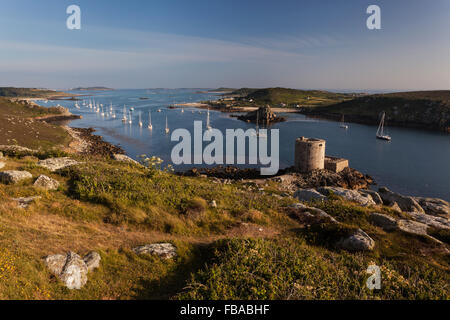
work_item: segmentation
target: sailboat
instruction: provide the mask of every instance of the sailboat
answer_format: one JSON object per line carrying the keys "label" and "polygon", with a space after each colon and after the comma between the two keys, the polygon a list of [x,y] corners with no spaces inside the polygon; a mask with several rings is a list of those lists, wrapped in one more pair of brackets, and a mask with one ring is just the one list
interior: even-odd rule
{"label": "sailboat", "polygon": [[148,129],[152,130],[151,114],[151,113],[149,110],[149,120]]}
{"label": "sailboat", "polygon": [[143,123],[141,117],[141,111],[139,111],[139,126],[142,127],[143,125]]}
{"label": "sailboat", "polygon": [[168,126],[168,120],[166,115],[166,124],[165,131],[167,135],[170,131],[169,127]]}
{"label": "sailboat", "polygon": [[207,115],[207,119],[206,126],[207,130],[211,130],[212,128],[210,124],[210,115],[209,110],[208,108]]}
{"label": "sailboat", "polygon": [[348,129],[348,125],[346,125],[344,119],[344,115],[342,115],[341,121],[340,128],[347,129]]}
{"label": "sailboat", "polygon": [[184,108],[182,108],[181,111],[181,113],[184,113]]}
{"label": "sailboat", "polygon": [[123,115],[122,122],[126,122],[127,121],[126,108],[124,104],[123,111]]}
{"label": "sailboat", "polygon": [[132,120],[131,111],[129,113],[129,118],[128,123],[131,124],[132,124]]}
{"label": "sailboat", "polygon": [[379,139],[389,141],[391,141],[391,137],[390,136],[385,134],[384,131],[385,111],[382,114],[380,123],[376,134],[376,138]]}

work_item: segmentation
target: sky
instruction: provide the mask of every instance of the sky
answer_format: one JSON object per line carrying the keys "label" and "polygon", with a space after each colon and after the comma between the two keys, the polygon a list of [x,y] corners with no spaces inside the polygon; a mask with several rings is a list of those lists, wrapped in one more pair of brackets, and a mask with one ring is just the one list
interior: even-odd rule
{"label": "sky", "polygon": [[[324,0],[258,0],[130,0],[126,1],[112,0],[0,0],[0,86],[35,87],[65,89],[80,86],[105,86],[115,88],[161,88],[270,87],[277,86],[304,89],[361,90],[419,90],[450,89],[450,0],[398,0],[378,1],[350,0],[346,1]],[[66,28],[67,7],[74,4],[81,8],[81,30],[70,30]],[[366,27],[367,7],[374,4],[381,8],[381,30],[370,30]]]}

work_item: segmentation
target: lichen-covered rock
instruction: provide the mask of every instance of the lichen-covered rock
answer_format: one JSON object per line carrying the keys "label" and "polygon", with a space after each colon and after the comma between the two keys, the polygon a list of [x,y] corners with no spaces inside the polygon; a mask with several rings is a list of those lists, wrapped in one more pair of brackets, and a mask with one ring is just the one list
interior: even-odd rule
{"label": "lichen-covered rock", "polygon": [[449,219],[450,217],[450,203],[444,200],[436,198],[431,198],[415,197],[413,198],[417,201],[427,214],[432,215],[438,216],[442,216]]}
{"label": "lichen-covered rock", "polygon": [[354,190],[350,190],[338,187],[323,187],[317,189],[320,193],[326,196],[327,196],[331,193],[336,194],[334,195],[340,196],[349,201],[352,201],[357,203],[363,206],[368,206],[377,204],[373,201],[373,200],[371,196],[368,194],[360,194],[358,191]]}
{"label": "lichen-covered rock", "polygon": [[402,212],[402,210],[398,204],[396,203],[398,202],[395,202],[391,203],[387,206],[391,209],[398,212]]}
{"label": "lichen-covered rock", "polygon": [[45,168],[53,172],[71,166],[79,164],[79,162],[73,159],[67,157],[64,157],[60,158],[52,158],[39,161],[38,161],[37,165]]}
{"label": "lichen-covered rock", "polygon": [[413,212],[407,212],[406,214],[410,216],[412,219],[416,221],[438,229],[449,229],[450,231],[450,223],[449,219],[441,217],[434,216],[426,214]]}
{"label": "lichen-covered rock", "polygon": [[376,191],[363,189],[362,190],[358,190],[359,193],[363,195],[367,195],[371,196],[372,200],[378,205],[382,205],[383,203],[383,202],[380,196]]}
{"label": "lichen-covered rock", "polygon": [[7,184],[14,184],[26,179],[30,179],[32,178],[32,174],[26,171],[22,171],[11,170],[7,171],[0,172],[0,181]]}
{"label": "lichen-covered rock", "polygon": [[142,246],[137,247],[132,250],[137,254],[145,254],[156,255],[164,259],[169,259],[174,257],[177,255],[176,251],[176,247],[170,243],[160,243],[156,244],[149,244]]}
{"label": "lichen-covered rock", "polygon": [[62,272],[59,276],[60,280],[64,282],[68,289],[80,289],[86,284],[87,280],[87,275],[88,271],[87,267],[85,263],[81,257],[75,253],[69,252],[67,256],[67,260]]}
{"label": "lichen-covered rock", "polygon": [[390,216],[383,214],[375,212],[369,214],[369,218],[372,223],[377,226],[381,227],[383,230],[388,231],[392,231],[397,229],[398,227],[397,220],[394,218]]}
{"label": "lichen-covered rock", "polygon": [[57,254],[55,255],[51,255],[44,258],[44,261],[46,265],[50,270],[52,273],[58,276],[61,274],[64,267],[66,263],[67,257],[67,255]]}
{"label": "lichen-covered rock", "polygon": [[41,188],[47,190],[56,190],[59,186],[60,185],[58,181],[49,177],[44,175],[40,175],[34,183],[34,186],[38,188]]}
{"label": "lichen-covered rock", "polygon": [[416,200],[412,197],[402,195],[391,191],[387,187],[379,188],[379,194],[382,199],[384,204],[389,205],[396,202],[402,211],[415,212],[419,212],[424,213],[423,209]]}
{"label": "lichen-covered rock", "polygon": [[84,261],[87,267],[88,271],[89,272],[99,267],[100,266],[101,256],[97,253],[98,252],[92,251],[83,258]]}
{"label": "lichen-covered rock", "polygon": [[338,222],[336,219],[324,211],[317,208],[301,205],[299,206],[290,206],[288,211],[289,217],[303,224],[312,225],[322,223],[330,223],[337,224]]}
{"label": "lichen-covered rock", "polygon": [[338,247],[348,251],[354,252],[361,251],[370,251],[374,249],[375,243],[373,239],[362,230],[358,229],[354,234],[347,238],[340,240],[337,244]]}
{"label": "lichen-covered rock", "polygon": [[300,189],[295,192],[294,197],[301,201],[321,200],[325,200],[328,198],[322,194],[314,189]]}
{"label": "lichen-covered rock", "polygon": [[[6,164],[5,163],[0,161],[0,169],[4,168]],[[0,157],[0,159],[1,159],[1,158]]]}
{"label": "lichen-covered rock", "polygon": [[426,236],[427,234],[427,230],[428,226],[425,224],[418,222],[410,220],[405,220],[403,219],[398,221],[398,228],[404,232],[413,234],[418,235],[422,235]]}
{"label": "lichen-covered rock", "polygon": [[132,163],[138,165],[140,165],[140,163],[128,156],[123,154],[113,154],[112,157],[114,160],[122,162],[127,162]]}
{"label": "lichen-covered rock", "polygon": [[65,284],[67,288],[72,289],[81,289],[85,285],[87,281],[87,277],[88,269],[86,264],[80,256],[70,251],[67,255],[63,255],[59,254],[46,257],[44,261],[49,269],[53,273]]}
{"label": "lichen-covered rock", "polygon": [[12,200],[17,202],[19,207],[20,208],[25,209],[32,203],[41,198],[40,196],[32,196],[34,197],[29,197],[13,198]]}

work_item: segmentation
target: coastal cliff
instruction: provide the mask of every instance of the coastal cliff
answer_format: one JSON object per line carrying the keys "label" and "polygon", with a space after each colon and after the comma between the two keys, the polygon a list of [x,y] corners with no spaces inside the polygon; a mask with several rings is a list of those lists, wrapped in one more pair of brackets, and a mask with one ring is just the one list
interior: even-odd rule
{"label": "coastal cliff", "polygon": [[371,95],[358,98],[326,106],[322,106],[307,108],[302,108],[300,112],[306,115],[333,119],[338,120],[345,114],[345,121],[372,124],[378,124],[382,112],[386,112],[386,121],[388,125],[420,128],[450,132],[450,91],[419,91],[417,92],[409,92]]}

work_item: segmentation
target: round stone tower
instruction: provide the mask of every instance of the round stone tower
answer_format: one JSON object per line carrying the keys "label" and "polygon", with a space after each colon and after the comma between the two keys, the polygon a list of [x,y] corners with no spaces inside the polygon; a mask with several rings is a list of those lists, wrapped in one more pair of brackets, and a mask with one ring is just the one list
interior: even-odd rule
{"label": "round stone tower", "polygon": [[301,138],[296,139],[295,150],[295,162],[294,164],[296,171],[303,173],[311,172],[311,171],[320,169],[324,169],[325,157],[325,140],[320,139],[300,137]]}

